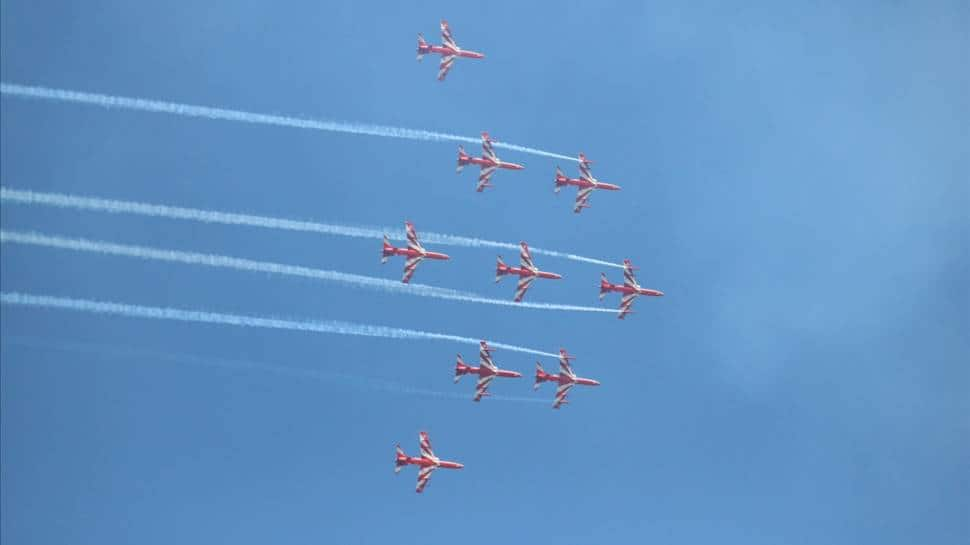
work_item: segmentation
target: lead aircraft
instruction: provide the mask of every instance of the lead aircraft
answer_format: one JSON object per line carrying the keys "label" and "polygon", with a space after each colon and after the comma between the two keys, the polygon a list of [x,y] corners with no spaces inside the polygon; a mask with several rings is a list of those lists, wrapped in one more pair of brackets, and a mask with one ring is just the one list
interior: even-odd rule
{"label": "lead aircraft", "polygon": [[421,61],[424,55],[429,54],[440,54],[441,58],[437,80],[443,81],[448,72],[451,68],[456,58],[459,57],[479,59],[484,58],[484,54],[468,50],[462,50],[457,44],[453,38],[447,21],[442,20],[440,24],[442,43],[441,45],[431,45],[426,42],[421,33],[418,33],[417,61]]}
{"label": "lead aircraft", "polygon": [[450,259],[448,255],[442,253],[432,252],[425,250],[419,241],[414,227],[411,222],[407,221],[405,222],[406,236],[408,244],[406,248],[397,248],[391,245],[388,236],[384,234],[381,262],[382,264],[387,262],[391,256],[399,255],[406,257],[402,282],[408,283],[420,262],[425,258],[439,260],[446,260]]}
{"label": "lead aircraft", "polygon": [[416,493],[421,493],[426,486],[433,471],[438,468],[455,469],[463,469],[463,464],[451,461],[445,461],[440,459],[434,455],[427,432],[421,431],[419,434],[419,442],[421,454],[419,457],[409,457],[398,444],[396,449],[395,474],[399,473],[405,465],[414,465],[419,466],[416,489]]}
{"label": "lead aircraft", "polygon": [[624,267],[624,281],[623,285],[611,284],[608,280],[605,273],[601,273],[600,293],[599,297],[602,301],[609,292],[618,292],[623,294],[620,303],[618,318],[622,319],[628,314],[633,312],[631,308],[634,301],[638,296],[642,295],[658,297],[665,295],[662,291],[640,287],[633,271],[637,269],[628,258],[623,261]]}
{"label": "lead aircraft", "polygon": [[490,395],[487,390],[492,381],[497,377],[516,378],[522,377],[520,373],[513,371],[499,369],[492,360],[491,355],[492,349],[488,346],[486,341],[480,341],[480,360],[478,368],[464,364],[461,354],[457,354],[457,359],[454,382],[457,383],[464,374],[477,374],[479,377],[476,386],[476,391],[473,401],[478,402],[484,397]]}

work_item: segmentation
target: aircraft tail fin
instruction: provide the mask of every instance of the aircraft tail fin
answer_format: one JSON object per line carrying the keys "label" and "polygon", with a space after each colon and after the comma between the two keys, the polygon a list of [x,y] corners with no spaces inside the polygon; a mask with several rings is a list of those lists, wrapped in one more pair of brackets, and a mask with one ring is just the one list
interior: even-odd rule
{"label": "aircraft tail fin", "polygon": [[536,365],[536,370],[535,381],[533,387],[534,390],[538,390],[541,384],[545,379],[547,375],[539,362],[537,360]]}
{"label": "aircraft tail fin", "polygon": [[417,39],[418,48],[417,51],[417,58],[416,60],[420,62],[423,58],[424,55],[428,48],[428,44],[424,39],[422,34],[418,32]]}
{"label": "aircraft tail fin", "polygon": [[496,272],[496,277],[495,282],[497,283],[502,279],[503,275],[507,273],[508,266],[504,262],[500,256],[497,257]]}
{"label": "aircraft tail fin", "polygon": [[610,284],[607,279],[605,273],[601,273],[601,278],[599,298],[602,301],[608,293]]}
{"label": "aircraft tail fin", "polygon": [[467,373],[469,368],[464,362],[461,354],[457,354],[457,358],[455,372],[454,382],[458,383],[461,377],[462,376]]}
{"label": "aircraft tail fin", "polygon": [[567,178],[559,166],[557,166],[556,171],[556,175],[554,191],[558,194],[565,185],[566,185],[564,181]]}
{"label": "aircraft tail fin", "polygon": [[389,237],[385,234],[383,239],[383,243],[381,261],[382,264],[387,263],[389,256],[393,255],[393,246],[390,244]]}
{"label": "aircraft tail fin", "polygon": [[407,456],[399,444],[396,447],[395,474],[399,473],[407,463]]}
{"label": "aircraft tail fin", "polygon": [[460,173],[464,167],[467,163],[469,158],[464,149],[462,145],[458,145],[458,157],[457,164],[456,173]]}

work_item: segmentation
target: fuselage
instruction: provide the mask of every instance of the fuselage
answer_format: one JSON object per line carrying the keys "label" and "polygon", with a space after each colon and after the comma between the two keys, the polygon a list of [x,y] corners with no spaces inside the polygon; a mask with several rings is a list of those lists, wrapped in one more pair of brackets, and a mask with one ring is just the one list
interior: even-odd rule
{"label": "fuselage", "polygon": [[451,258],[447,255],[442,253],[425,251],[423,252],[409,248],[384,247],[383,256],[391,256],[393,255],[409,257],[416,257],[421,256],[428,259],[443,260],[447,260]]}
{"label": "fuselage", "polygon": [[497,271],[499,275],[514,275],[522,277],[534,276],[538,278],[551,279],[560,279],[563,277],[559,274],[550,272],[535,270],[535,271],[527,268],[506,266],[508,265],[503,265],[498,267]]}
{"label": "fuselage", "polygon": [[522,165],[510,162],[496,161],[483,157],[474,157],[466,155],[460,155],[459,160],[459,164],[462,165],[473,164],[482,167],[494,167],[503,169],[520,170],[526,168]]}
{"label": "fuselage", "polygon": [[439,460],[423,457],[412,457],[398,454],[397,459],[397,465],[416,465],[422,467],[427,467],[432,466],[449,469],[462,469],[464,464],[450,461]]}
{"label": "fuselage", "polygon": [[556,175],[556,186],[575,186],[579,188],[591,188],[602,190],[616,191],[621,189],[621,187],[617,185],[598,181],[592,181],[581,178],[569,178],[565,176]]}
{"label": "fuselage", "polygon": [[[584,378],[580,377],[572,378],[567,377],[567,382],[570,381],[578,385],[591,386],[599,386],[600,382],[592,379]],[[560,383],[562,383],[562,377],[560,377]]]}
{"label": "fuselage", "polygon": [[467,366],[459,367],[458,372],[459,375],[470,374],[476,374],[481,377],[492,376],[511,378],[520,378],[522,375],[518,372],[500,369],[493,370],[485,366],[473,367],[475,366]]}
{"label": "fuselage", "polygon": [[444,45],[428,45],[419,45],[418,49],[418,53],[422,55],[429,54],[439,54],[443,56],[453,55],[459,57],[480,59],[484,58],[484,54],[475,51],[455,49]]}
{"label": "fuselage", "polygon": [[625,294],[631,294],[635,293],[640,295],[651,296],[664,296],[663,292],[659,290],[637,287],[607,283],[603,283],[601,286],[601,291],[606,292],[617,292]]}
{"label": "fuselage", "polygon": [[561,385],[564,384],[571,384],[589,386],[600,386],[599,382],[595,380],[581,377],[572,377],[563,373],[556,375],[545,373],[537,375],[538,382],[555,382]]}

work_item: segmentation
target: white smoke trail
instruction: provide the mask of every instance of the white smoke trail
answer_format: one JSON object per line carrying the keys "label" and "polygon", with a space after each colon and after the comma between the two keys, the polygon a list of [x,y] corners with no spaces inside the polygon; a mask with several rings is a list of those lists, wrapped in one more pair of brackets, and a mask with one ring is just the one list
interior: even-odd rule
{"label": "white smoke trail", "polygon": [[[448,392],[414,387],[380,378],[245,360],[225,359],[186,354],[163,352],[132,347],[45,339],[19,336],[4,336],[0,341],[3,346],[12,345],[44,350],[51,350],[111,357],[140,362],[150,359],[179,363],[236,370],[250,370],[267,372],[282,376],[311,379],[323,382],[342,381],[362,388],[384,392],[465,401],[469,401],[472,396],[468,393]],[[538,398],[494,395],[489,397],[496,400],[545,404],[546,400]]]}
{"label": "white smoke trail", "polygon": [[[55,309],[138,318],[247,327],[371,337],[405,340],[442,340],[478,346],[480,340],[469,337],[382,326],[335,321],[302,321],[188,310],[175,308],[147,306],[12,292],[0,292],[0,304]],[[556,358],[556,354],[519,346],[488,341],[494,347],[516,352]]]}
{"label": "white smoke trail", "polygon": [[[380,240],[385,233],[397,240],[405,240],[403,229],[348,226],[286,219],[135,202],[87,197],[56,193],[48,193],[0,187],[0,201],[30,205],[40,205],[71,209],[194,221],[208,223],[255,227]],[[520,248],[517,244],[493,241],[477,238],[427,232],[422,232],[420,237],[429,243],[464,247],[505,249],[515,251]],[[609,267],[624,268],[618,264],[573,254],[530,247],[533,254],[544,255]]]}
{"label": "white smoke trail", "polygon": [[0,243],[11,243],[55,248],[68,250],[204,266],[309,278],[317,280],[345,283],[358,287],[376,289],[391,293],[401,293],[457,301],[545,310],[614,313],[613,309],[549,303],[520,302],[482,297],[468,292],[420,284],[406,284],[391,280],[341,272],[217,255],[119,244],[102,241],[44,235],[39,233],[0,230]]}
{"label": "white smoke trail", "polygon": [[[37,86],[29,86],[3,82],[0,86],[0,93],[12,96],[91,105],[107,108],[119,108],[156,113],[163,113],[184,116],[332,132],[416,140],[442,142],[447,141],[469,143],[478,143],[481,139],[438,132],[387,126],[335,121],[326,121],[257,113],[137,98],[99,94]],[[573,157],[509,143],[494,142],[495,147],[546,157],[572,161],[578,161]]]}

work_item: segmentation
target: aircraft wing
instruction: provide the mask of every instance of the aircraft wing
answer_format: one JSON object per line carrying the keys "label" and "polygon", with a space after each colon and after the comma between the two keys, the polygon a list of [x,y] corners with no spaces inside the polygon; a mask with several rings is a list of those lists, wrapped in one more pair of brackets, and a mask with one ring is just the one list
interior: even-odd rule
{"label": "aircraft wing", "polygon": [[574,208],[574,212],[578,213],[584,208],[588,207],[588,200],[590,196],[593,191],[592,187],[580,188],[577,193],[576,200]]}
{"label": "aircraft wing", "polygon": [[536,268],[533,262],[529,248],[525,242],[520,242],[520,266],[534,271]]}
{"label": "aircraft wing", "polygon": [[489,355],[487,354],[485,358],[481,358],[480,363],[481,366],[486,368],[496,373],[498,370],[497,366],[494,364]]}
{"label": "aircraft wing", "polygon": [[579,163],[580,177],[584,180],[591,182],[596,182],[595,178],[591,175],[591,166],[590,168],[591,161],[586,159],[585,155],[580,154]]}
{"label": "aircraft wing", "polygon": [[521,277],[517,285],[514,301],[517,302],[521,302],[526,292],[534,281],[536,277],[534,276],[524,276],[526,277]]}
{"label": "aircraft wing", "polygon": [[625,294],[621,299],[618,318],[622,319],[628,314],[632,312],[631,308],[634,301],[639,295],[636,293],[632,293],[630,294]]}
{"label": "aircraft wing", "polygon": [[556,392],[553,408],[558,409],[562,404],[567,403],[566,398],[568,392],[575,383],[565,383],[559,385]]}
{"label": "aircraft wing", "polygon": [[634,273],[632,263],[625,261],[624,264],[624,285],[628,287],[639,288],[639,286]]}
{"label": "aircraft wing", "polygon": [[406,232],[406,236],[408,244],[408,248],[421,252],[425,251],[421,245],[418,239],[415,228],[411,222],[405,222]]}
{"label": "aircraft wing", "polygon": [[567,358],[560,356],[560,370],[561,374],[565,374],[565,375],[570,377],[574,377],[575,375],[569,363]]}
{"label": "aircraft wing", "polygon": [[449,25],[446,21],[442,20],[440,25],[441,33],[442,40],[443,44],[455,50],[460,50],[451,33]]}
{"label": "aircraft wing", "polygon": [[419,470],[417,478],[416,492],[421,493],[427,485],[431,475],[434,470],[437,466],[422,466]]}
{"label": "aircraft wing", "polygon": [[481,398],[487,395],[487,390],[490,384],[494,379],[496,375],[487,375],[479,378],[476,387],[476,392],[475,396],[473,400],[477,402],[481,400]]}
{"label": "aircraft wing", "polygon": [[422,431],[419,435],[419,443],[421,455],[423,457],[433,459],[437,459],[434,454],[431,446],[429,437],[428,433]]}
{"label": "aircraft wing", "polygon": [[408,283],[411,278],[416,270],[420,262],[424,259],[423,256],[414,256],[408,258],[405,263],[404,270],[404,274],[402,280],[403,283]]}
{"label": "aircraft wing", "polygon": [[488,362],[489,365],[493,365],[490,354],[491,349],[490,349],[485,341],[480,341],[480,352],[479,354],[480,362]]}
{"label": "aircraft wing", "polygon": [[451,68],[455,59],[455,55],[444,55],[441,59],[439,66],[439,71],[437,79],[442,82]]}
{"label": "aircraft wing", "polygon": [[487,187],[491,187],[491,184],[489,182],[490,178],[497,168],[496,166],[483,166],[480,171],[478,184],[475,191],[481,192]]}
{"label": "aircraft wing", "polygon": [[496,162],[500,162],[493,148],[493,144],[488,134],[483,132],[482,135],[482,140],[483,156],[486,158]]}

